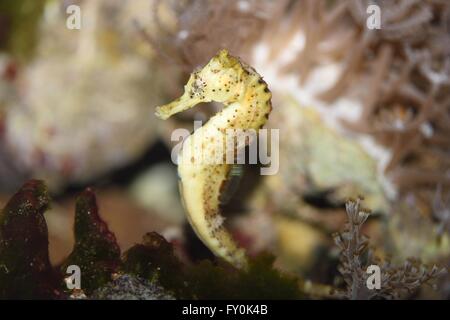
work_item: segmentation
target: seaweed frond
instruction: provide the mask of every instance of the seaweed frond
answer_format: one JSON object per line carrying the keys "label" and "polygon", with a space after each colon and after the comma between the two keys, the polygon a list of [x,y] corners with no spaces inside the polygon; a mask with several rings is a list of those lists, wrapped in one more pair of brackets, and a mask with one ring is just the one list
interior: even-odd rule
{"label": "seaweed frond", "polygon": [[89,293],[111,281],[111,275],[117,271],[121,263],[120,258],[120,248],[116,241],[115,235],[109,230],[106,224],[99,215],[96,200],[94,192],[88,188],[78,196],[76,203],[74,233],[75,231],[75,244],[72,252],[63,263],[61,267],[61,271],[64,275],[69,265],[76,265],[81,268],[83,277],[83,291]]}
{"label": "seaweed frond", "polygon": [[46,187],[42,181],[30,180],[11,198],[0,214],[0,299],[52,299],[64,297],[63,292],[58,289],[57,275],[53,270],[50,262],[48,248],[48,232],[44,214],[50,203],[50,198]]}

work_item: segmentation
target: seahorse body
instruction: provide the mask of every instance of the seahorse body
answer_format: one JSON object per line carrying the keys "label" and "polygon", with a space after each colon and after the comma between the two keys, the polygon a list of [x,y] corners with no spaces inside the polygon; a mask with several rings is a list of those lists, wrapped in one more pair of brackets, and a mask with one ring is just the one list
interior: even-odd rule
{"label": "seahorse body", "polygon": [[[221,191],[227,180],[231,166],[225,163],[226,153],[226,148],[218,148],[225,139],[227,129],[258,130],[264,125],[272,108],[271,103],[271,94],[261,76],[252,68],[229,54],[227,50],[221,50],[209,63],[200,70],[192,73],[184,89],[184,94],[174,101],[156,109],[156,115],[162,119],[167,119],[172,115],[190,108],[199,103],[215,101],[224,104],[224,108],[216,114],[204,125],[186,139],[178,159],[178,171],[181,181],[180,188],[189,222],[199,237],[212,252],[237,267],[244,267],[248,264],[244,250],[238,247],[231,236],[223,226],[223,219],[219,211]],[[234,153],[246,145],[234,143]],[[221,163],[212,163],[206,160],[219,159]]]}

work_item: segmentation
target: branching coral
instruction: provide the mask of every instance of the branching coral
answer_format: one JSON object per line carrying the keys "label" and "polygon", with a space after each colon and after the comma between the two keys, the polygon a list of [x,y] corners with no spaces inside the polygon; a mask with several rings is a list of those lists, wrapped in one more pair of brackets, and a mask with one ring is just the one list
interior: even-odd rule
{"label": "branching coral", "polygon": [[[276,4],[266,0],[234,1],[223,0],[215,1],[204,0],[196,1],[189,0],[181,1],[162,1],[158,0],[154,2],[153,15],[153,20],[156,24],[157,35],[150,35],[149,40],[162,56],[172,62],[177,62],[186,72],[190,72],[194,68],[204,64],[221,48],[227,48],[231,53],[241,55],[244,59],[249,58],[248,54],[252,44],[261,37],[261,30],[269,19],[273,19],[273,9],[277,8]],[[162,16],[167,18],[162,20]]]}
{"label": "branching coral", "polygon": [[334,85],[320,94],[322,99],[331,103],[342,95],[358,95],[363,103],[362,115],[357,123],[346,122],[349,129],[359,131],[365,134],[370,134],[392,151],[391,159],[385,168],[395,181],[402,192],[425,187],[431,189],[439,182],[448,187],[450,179],[445,173],[449,165],[446,153],[450,147],[448,132],[450,121],[448,114],[450,103],[449,91],[450,79],[450,43],[448,39],[449,7],[448,2],[438,1],[381,1],[377,2],[381,9],[381,30],[369,30],[366,26],[367,15],[366,10],[371,1],[348,1],[336,2],[330,7],[323,1],[299,1],[294,5],[300,9],[292,11],[299,14],[292,16],[300,21],[300,29],[305,35],[304,49],[286,70],[299,72],[303,83],[313,68],[333,61],[342,64],[342,70]]}
{"label": "branching coral", "polygon": [[116,279],[95,291],[91,296],[90,299],[101,300],[173,300],[174,296],[167,294],[165,289],[152,282],[139,277],[135,277],[130,275],[121,275]]}
{"label": "branching coral", "polygon": [[[442,275],[446,273],[446,269],[437,267],[435,264],[430,269],[426,266],[416,259],[410,259],[400,266],[394,266],[388,260],[382,261],[373,257],[373,253],[368,247],[368,238],[363,235],[361,231],[362,226],[370,214],[366,209],[361,208],[361,200],[359,200],[347,202],[346,207],[348,222],[347,228],[342,232],[335,235],[335,241],[341,252],[340,255],[341,264],[339,269],[344,279],[347,288],[343,295],[350,299],[373,299],[377,298],[392,299],[404,298],[411,295],[420,289],[421,286],[435,280]],[[378,265],[381,271],[381,284],[380,289],[369,289],[367,285],[368,274],[366,269],[371,265]]]}

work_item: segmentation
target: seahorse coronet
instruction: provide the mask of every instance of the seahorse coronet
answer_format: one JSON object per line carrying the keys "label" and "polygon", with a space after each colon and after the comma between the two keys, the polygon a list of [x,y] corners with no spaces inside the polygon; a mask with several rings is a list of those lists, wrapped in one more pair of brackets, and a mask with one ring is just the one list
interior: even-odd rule
{"label": "seahorse coronet", "polygon": [[[245,251],[237,245],[232,237],[222,224],[224,220],[220,213],[220,196],[229,174],[232,165],[223,161],[226,157],[227,148],[218,148],[217,142],[226,141],[226,133],[228,129],[253,130],[257,131],[265,124],[272,109],[271,102],[271,93],[262,78],[254,69],[237,58],[229,54],[224,48],[201,69],[192,73],[184,88],[184,92],[182,96],[168,104],[156,108],[156,116],[164,120],[175,114],[191,108],[200,103],[215,101],[223,104],[224,108],[212,117],[199,129],[185,139],[182,149],[178,158],[178,171],[180,179],[180,191],[188,220],[198,236],[213,253],[239,268],[245,268],[248,263]],[[223,163],[205,163],[204,159],[220,159]],[[246,145],[238,144],[233,140],[234,150],[244,148]]]}

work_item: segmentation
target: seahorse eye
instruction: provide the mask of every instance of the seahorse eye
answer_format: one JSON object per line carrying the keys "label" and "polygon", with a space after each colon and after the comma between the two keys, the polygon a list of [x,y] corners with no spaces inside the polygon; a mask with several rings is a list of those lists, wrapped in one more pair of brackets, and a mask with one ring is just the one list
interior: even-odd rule
{"label": "seahorse eye", "polygon": [[197,78],[193,83],[192,87],[193,89],[194,94],[199,94],[203,93],[204,85],[204,84],[201,79],[202,78]]}

